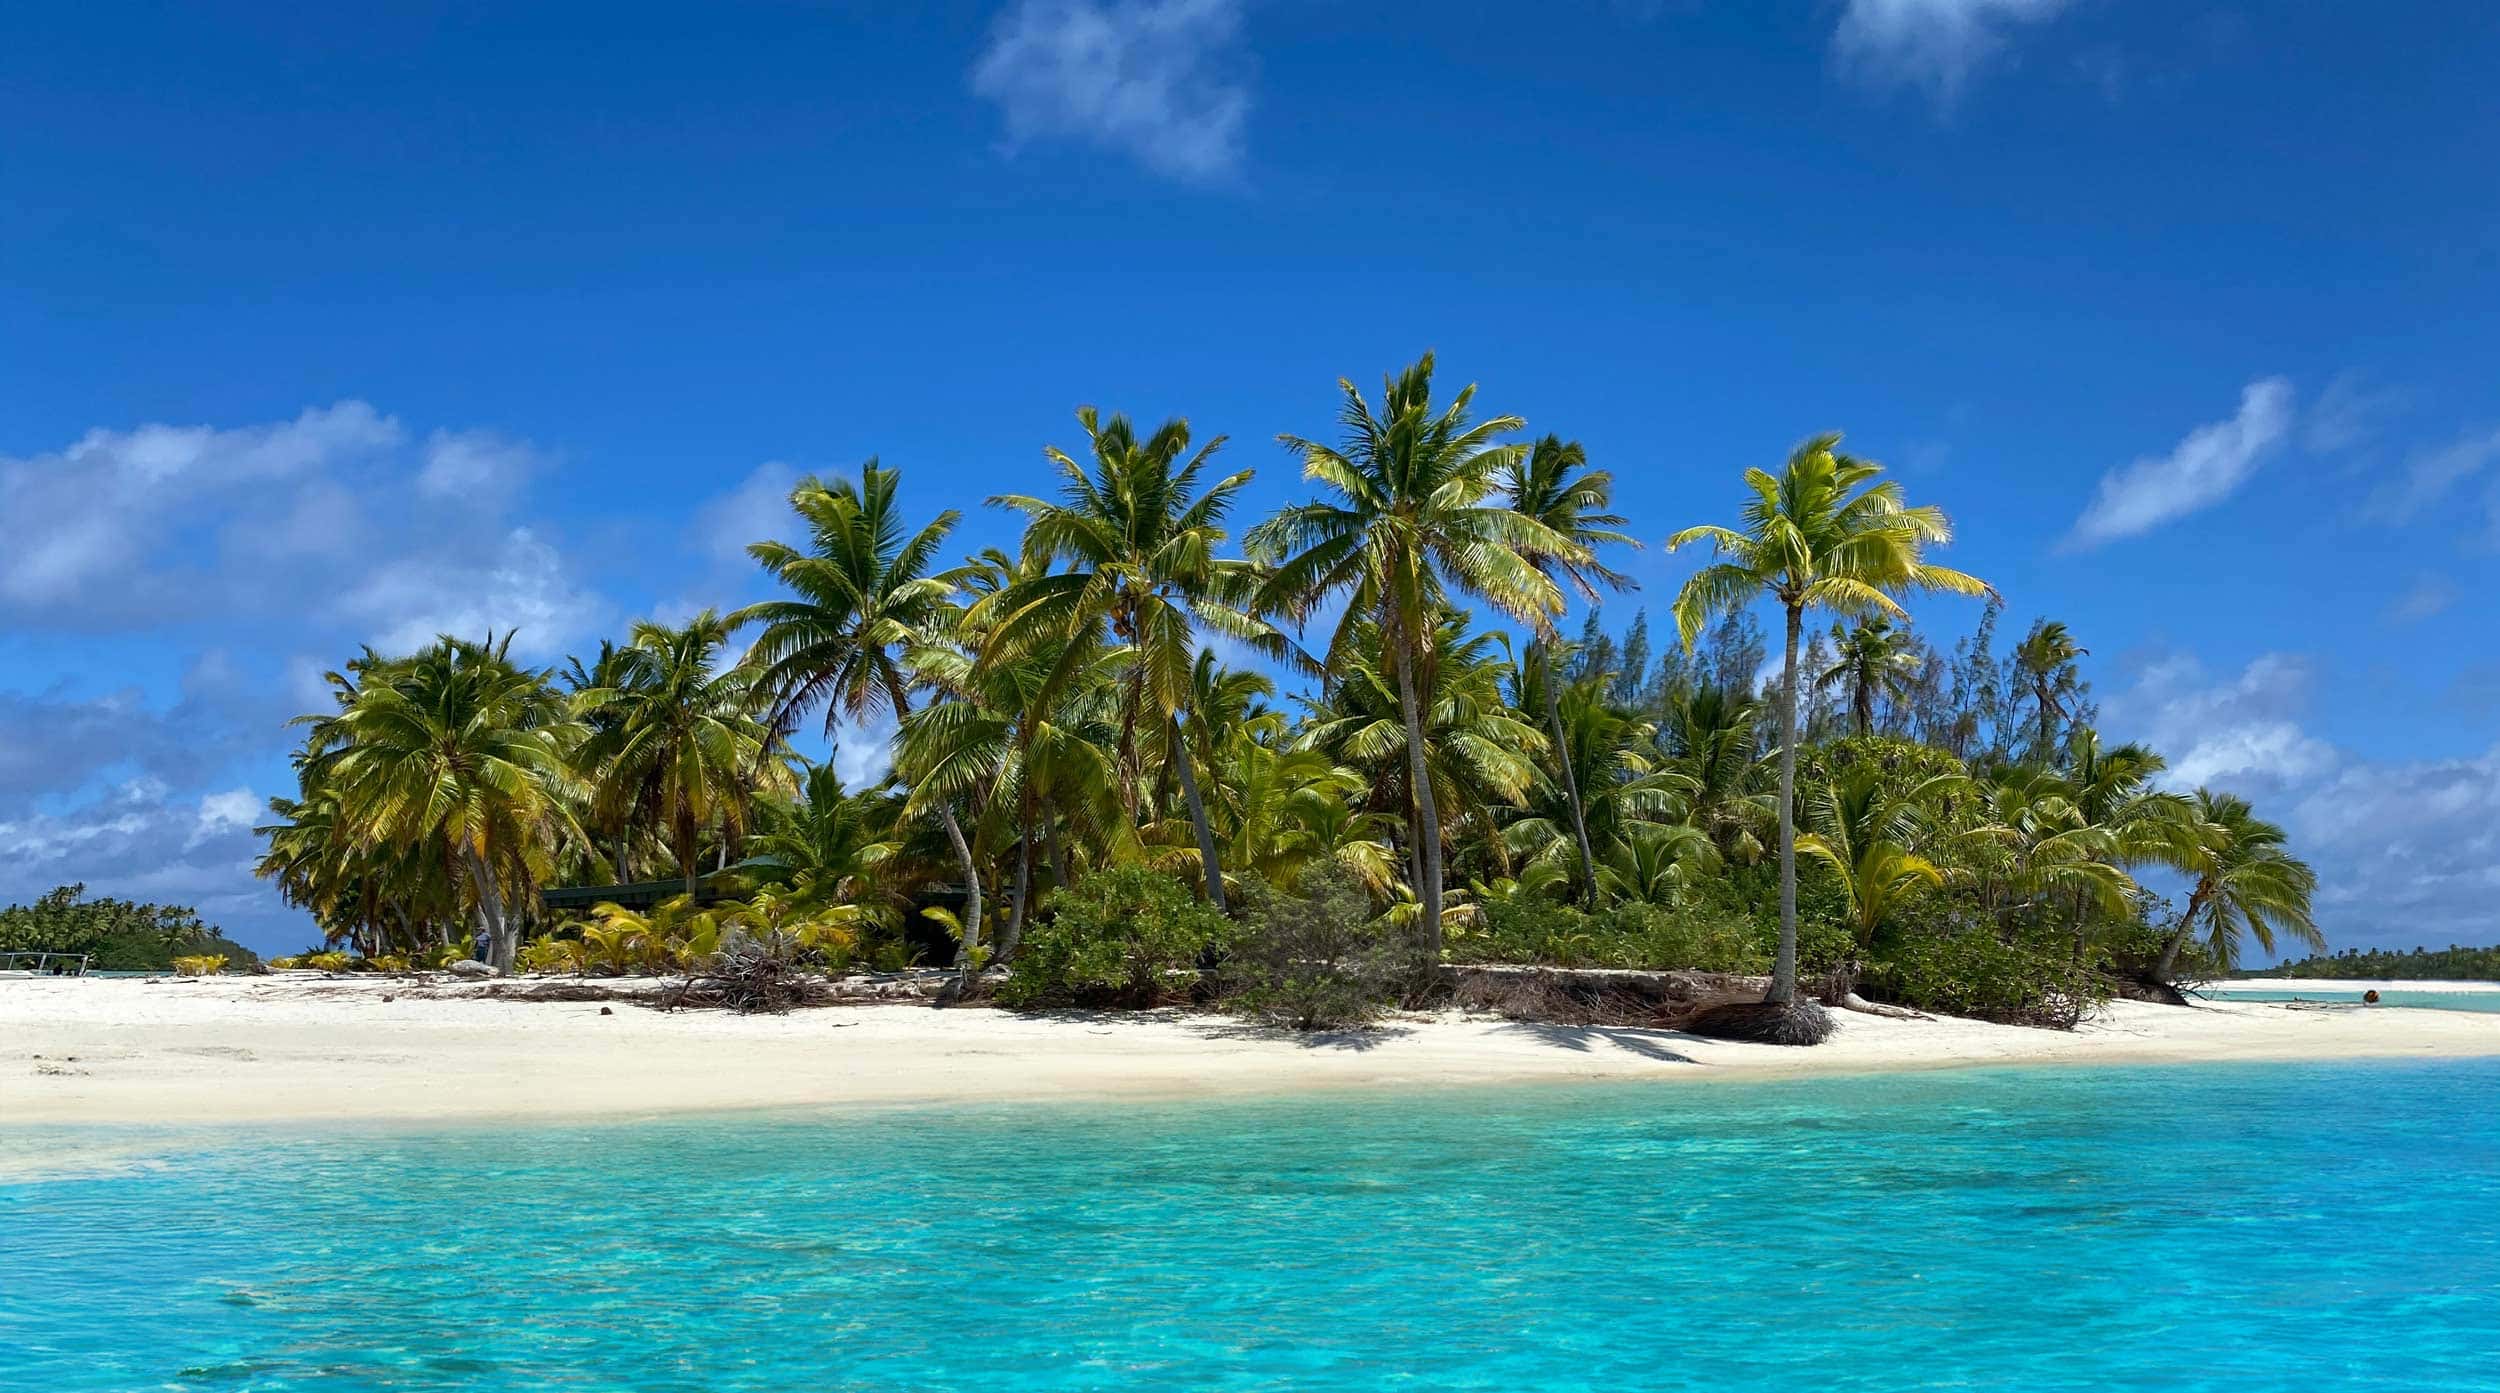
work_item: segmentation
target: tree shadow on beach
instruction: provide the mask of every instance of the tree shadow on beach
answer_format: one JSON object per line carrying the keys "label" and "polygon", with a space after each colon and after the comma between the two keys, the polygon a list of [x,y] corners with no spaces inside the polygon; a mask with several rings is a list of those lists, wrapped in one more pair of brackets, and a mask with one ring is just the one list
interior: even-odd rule
{"label": "tree shadow on beach", "polygon": [[1194,1033],[1211,1040],[1249,1041],[1254,1040],[1288,1043],[1308,1049],[1332,1049],[1359,1052],[1367,1051],[1414,1033],[1411,1028],[1400,1026],[1373,1026],[1361,1028],[1305,1032],[1247,1021],[1202,1019],[1188,1022],[1188,1028]]}
{"label": "tree shadow on beach", "polygon": [[1693,1038],[1681,1032],[1647,1028],[1594,1025],[1581,1026],[1549,1022],[1508,1021],[1498,1029],[1525,1034],[1545,1044],[1582,1053],[1591,1053],[1600,1042],[1657,1062],[1701,1065],[1702,1061],[1669,1046]]}

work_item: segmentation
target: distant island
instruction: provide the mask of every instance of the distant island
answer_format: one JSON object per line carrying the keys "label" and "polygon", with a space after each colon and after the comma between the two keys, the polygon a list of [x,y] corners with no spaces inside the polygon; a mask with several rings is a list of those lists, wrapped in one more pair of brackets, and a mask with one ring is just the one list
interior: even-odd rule
{"label": "distant island", "polygon": [[2242,978],[2433,980],[2500,980],[2500,946],[2467,947],[2451,945],[2443,949],[2415,948],[2409,951],[2347,949],[2338,953],[2316,955],[2272,967],[2237,970],[2232,976]]}
{"label": "distant island", "polygon": [[183,906],[144,904],[108,898],[87,899],[84,883],[57,887],[32,903],[0,907],[0,953],[48,953],[90,956],[89,971],[173,971],[176,957],[223,958],[225,970],[246,971],[258,965],[258,956],[202,920],[195,909]]}

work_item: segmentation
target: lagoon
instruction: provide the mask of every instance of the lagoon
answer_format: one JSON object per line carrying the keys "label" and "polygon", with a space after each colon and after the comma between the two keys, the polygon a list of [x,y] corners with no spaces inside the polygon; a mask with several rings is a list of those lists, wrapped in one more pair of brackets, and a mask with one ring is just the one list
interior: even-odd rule
{"label": "lagoon", "polygon": [[1348,1389],[1895,1388],[2490,1389],[2500,1353],[2500,1060],[1903,1073],[1694,1088],[1636,1083],[1304,1094],[1280,1099],[749,1114],[598,1125],[189,1131],[46,1127],[1,1133],[0,1364],[6,1386],[53,1389]]}

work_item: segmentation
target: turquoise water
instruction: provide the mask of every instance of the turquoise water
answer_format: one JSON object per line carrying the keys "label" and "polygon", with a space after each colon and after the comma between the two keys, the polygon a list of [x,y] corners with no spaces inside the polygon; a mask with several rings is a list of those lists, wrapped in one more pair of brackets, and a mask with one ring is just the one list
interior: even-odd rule
{"label": "turquoise water", "polygon": [[[2380,989],[2380,1005],[2414,1007],[2484,1013],[2500,1013],[2500,992],[2439,992]],[[2226,1000],[2268,1002],[2302,1000],[2341,1003],[2360,1003],[2363,998],[2363,991],[2328,991],[2309,989],[2281,990],[2246,990],[2219,986],[2205,990],[2203,994]]]}
{"label": "turquoise water", "polygon": [[[1614,1085],[1198,1104],[775,1116],[522,1129],[231,1134],[0,1130],[0,1158],[22,1177],[0,1187],[0,1388],[597,1390],[1354,1389],[2494,1389],[2500,1367],[2500,1060],[2437,1063],[1913,1074],[1764,1085]],[[38,1159],[136,1144],[147,1159],[28,1177]]]}

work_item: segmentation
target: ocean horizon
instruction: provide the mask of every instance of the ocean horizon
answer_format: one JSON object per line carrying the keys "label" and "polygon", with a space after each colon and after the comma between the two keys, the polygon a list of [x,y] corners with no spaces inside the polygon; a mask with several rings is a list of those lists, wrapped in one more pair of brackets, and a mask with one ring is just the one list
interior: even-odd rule
{"label": "ocean horizon", "polygon": [[1869,1075],[1703,1087],[1634,1083],[1318,1093],[1197,1103],[1031,1104],[697,1116],[583,1125],[0,1130],[0,1267],[0,1383],[43,1389],[853,1389],[1882,1387],[2489,1389],[2500,1330],[2500,1059],[2433,1062],[2010,1069]]}

